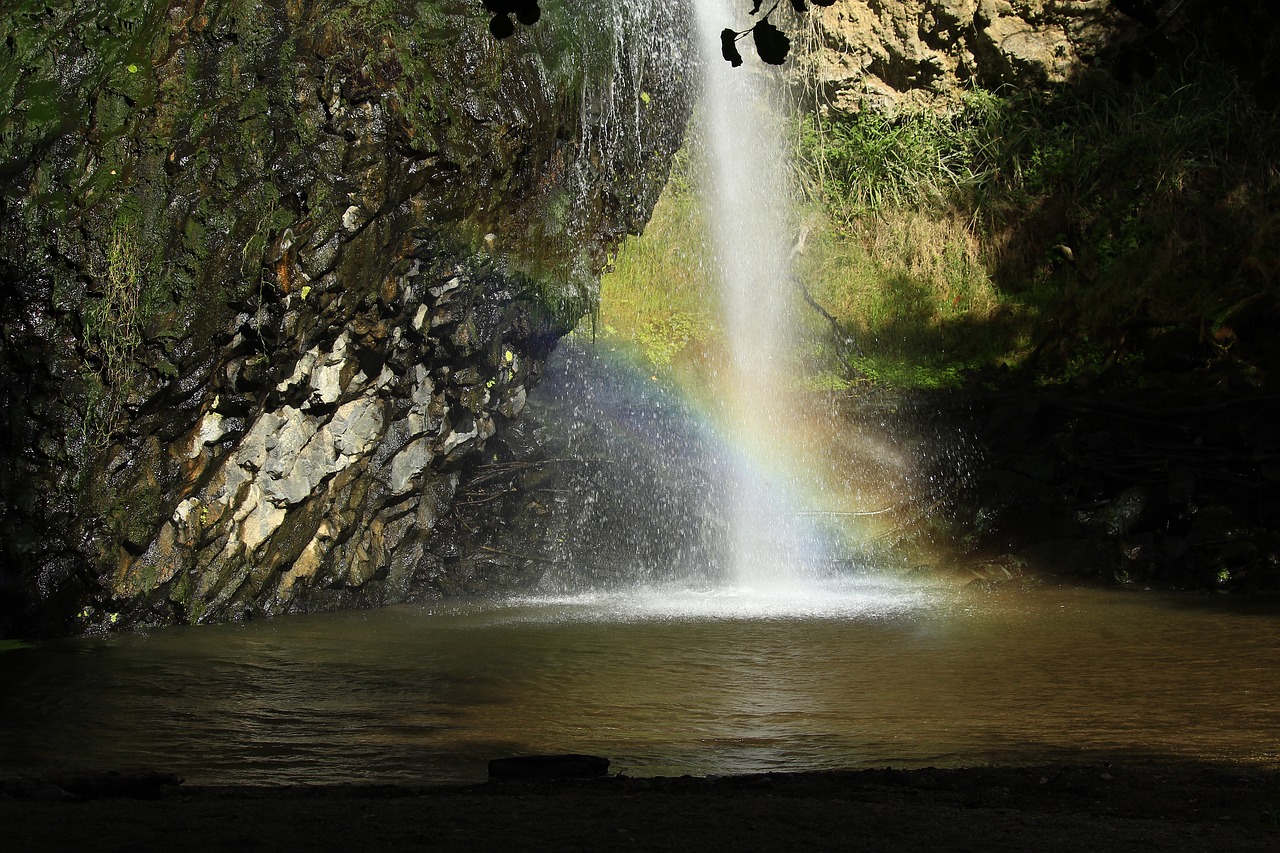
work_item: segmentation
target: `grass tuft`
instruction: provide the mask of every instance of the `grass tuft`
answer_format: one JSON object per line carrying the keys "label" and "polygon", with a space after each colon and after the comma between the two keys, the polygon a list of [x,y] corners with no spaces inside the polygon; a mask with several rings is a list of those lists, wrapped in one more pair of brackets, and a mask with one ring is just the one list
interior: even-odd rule
{"label": "grass tuft", "polygon": [[[1280,118],[1262,110],[1233,74],[1207,64],[1126,87],[1084,84],[1041,93],[971,91],[952,111],[810,116],[798,120],[792,157],[801,219],[810,224],[794,273],[829,318],[809,313],[811,386],[833,388],[857,382],[934,387],[1013,371],[1034,382],[1058,382],[1126,363],[1162,329],[1183,325],[1217,335],[1217,322],[1234,305],[1280,285]],[[602,286],[602,319],[608,330],[640,343],[656,366],[671,364],[704,351],[701,340],[714,334],[714,289],[708,273],[705,227],[697,212],[687,162],[668,187],[646,235],[626,243]],[[832,320],[858,342],[855,349],[833,343]]]}

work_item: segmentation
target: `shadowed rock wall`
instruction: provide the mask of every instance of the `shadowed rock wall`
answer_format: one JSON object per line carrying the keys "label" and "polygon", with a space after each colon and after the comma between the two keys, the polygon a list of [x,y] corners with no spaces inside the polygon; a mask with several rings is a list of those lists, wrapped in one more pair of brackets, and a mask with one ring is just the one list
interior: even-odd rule
{"label": "shadowed rock wall", "polygon": [[551,347],[594,301],[597,273],[620,236],[643,227],[690,108],[682,75],[668,72],[687,65],[682,5],[653,2],[545,3],[544,21],[501,43],[490,38],[481,4],[455,0],[411,4],[325,0],[203,0],[46,3],[24,0],[2,15],[8,39],[0,47],[0,321],[0,429],[8,449],[0,469],[4,539],[0,580],[0,634],[85,630],[95,626],[194,621],[405,600],[447,585],[449,547],[433,530],[490,437],[518,415]]}

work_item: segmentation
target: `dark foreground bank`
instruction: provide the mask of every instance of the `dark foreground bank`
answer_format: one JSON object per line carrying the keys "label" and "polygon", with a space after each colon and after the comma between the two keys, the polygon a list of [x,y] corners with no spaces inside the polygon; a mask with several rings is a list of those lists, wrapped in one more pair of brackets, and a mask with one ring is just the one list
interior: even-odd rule
{"label": "dark foreground bank", "polygon": [[8,779],[0,787],[0,839],[9,853],[55,850],[315,850],[508,850],[725,849],[729,850],[834,849],[902,851],[1084,850],[1247,851],[1280,850],[1280,775],[1262,770],[1156,764],[1126,765],[1096,764],[945,770],[877,770],[708,778],[603,779],[497,783],[443,788],[372,786],[263,788],[189,787],[159,775],[98,775]]}

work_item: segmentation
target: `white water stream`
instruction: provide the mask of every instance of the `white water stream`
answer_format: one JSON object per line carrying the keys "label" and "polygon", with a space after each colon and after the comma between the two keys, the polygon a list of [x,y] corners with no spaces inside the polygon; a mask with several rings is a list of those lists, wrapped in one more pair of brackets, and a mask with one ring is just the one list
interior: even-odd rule
{"label": "white water stream", "polygon": [[709,165],[703,192],[705,212],[711,227],[721,298],[721,319],[730,343],[729,375],[724,382],[723,416],[731,444],[741,451],[732,488],[731,579],[744,592],[789,598],[811,595],[819,559],[817,538],[800,523],[794,496],[807,484],[797,481],[808,465],[785,433],[790,414],[782,403],[787,378],[794,376],[794,320],[790,311],[790,251],[793,229],[789,212],[784,150],[774,68],[762,68],[744,43],[748,64],[735,68],[722,58],[720,32],[727,24],[742,31],[752,22],[726,0],[695,0],[697,29],[703,72],[699,127]]}

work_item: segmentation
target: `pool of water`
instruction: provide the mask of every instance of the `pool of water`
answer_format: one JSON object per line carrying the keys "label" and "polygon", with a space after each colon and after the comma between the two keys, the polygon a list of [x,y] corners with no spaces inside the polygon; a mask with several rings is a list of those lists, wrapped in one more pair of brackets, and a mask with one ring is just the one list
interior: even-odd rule
{"label": "pool of water", "polygon": [[488,758],[521,753],[584,752],[609,756],[614,770],[632,775],[706,774],[877,766],[965,765],[1078,758],[1141,757],[1280,764],[1280,607],[1216,598],[1121,590],[932,588],[862,580],[799,599],[722,590],[685,590],[439,605],[280,618],[245,624],[173,629],[53,643],[0,653],[0,767],[34,770],[56,767],[165,769],[200,783],[438,782],[483,779]]}

